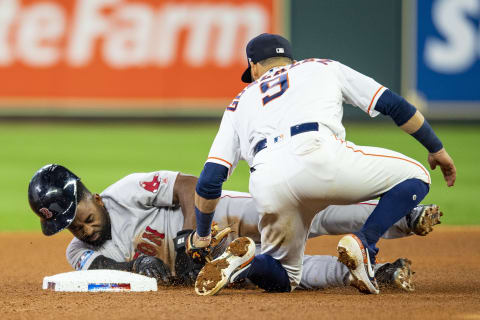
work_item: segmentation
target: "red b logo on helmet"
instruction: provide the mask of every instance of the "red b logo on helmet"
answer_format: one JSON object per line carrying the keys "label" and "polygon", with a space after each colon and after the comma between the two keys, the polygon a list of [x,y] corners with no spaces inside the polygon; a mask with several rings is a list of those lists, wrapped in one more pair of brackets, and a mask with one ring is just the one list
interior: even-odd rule
{"label": "red b logo on helmet", "polygon": [[52,218],[53,214],[49,209],[45,208],[41,208],[39,211],[43,216],[46,219]]}

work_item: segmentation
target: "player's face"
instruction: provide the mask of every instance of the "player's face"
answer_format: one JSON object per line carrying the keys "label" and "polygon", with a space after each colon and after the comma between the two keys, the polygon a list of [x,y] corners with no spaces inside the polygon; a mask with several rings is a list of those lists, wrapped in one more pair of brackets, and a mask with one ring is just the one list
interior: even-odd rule
{"label": "player's face", "polygon": [[101,197],[97,194],[86,198],[79,202],[77,206],[76,217],[68,229],[80,240],[94,246],[100,246],[107,240],[111,239],[111,227],[108,213],[105,208]]}

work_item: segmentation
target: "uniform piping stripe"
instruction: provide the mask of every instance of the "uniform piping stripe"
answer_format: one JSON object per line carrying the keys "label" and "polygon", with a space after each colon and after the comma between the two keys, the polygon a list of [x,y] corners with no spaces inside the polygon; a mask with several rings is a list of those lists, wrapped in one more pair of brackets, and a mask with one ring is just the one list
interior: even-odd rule
{"label": "uniform piping stripe", "polygon": [[368,108],[367,113],[370,114],[370,110],[373,104],[373,102],[375,99],[375,98],[381,89],[385,87],[383,86],[381,86],[376,92],[373,97]]}
{"label": "uniform piping stripe", "polygon": [[361,202],[357,204],[362,205],[378,206],[377,205],[377,204],[365,202]]}
{"label": "uniform piping stripe", "polygon": [[249,260],[243,263],[239,268],[240,269],[244,268],[246,266],[252,262],[255,256],[252,256]]}
{"label": "uniform piping stripe", "polygon": [[430,176],[423,166],[415,162],[404,158],[392,156],[376,154],[372,154],[366,153],[365,152],[361,150],[357,150],[350,146],[346,145],[346,141],[339,139],[334,135],[335,139],[338,140],[339,140],[343,143],[345,143],[345,146],[355,152],[359,152],[364,155],[368,156],[372,156],[389,158],[402,160],[413,164],[417,166],[425,173],[428,178],[428,182],[430,185],[431,181]]}
{"label": "uniform piping stripe", "polygon": [[215,157],[209,157],[206,159],[213,159],[222,161],[226,163],[230,166],[231,169],[232,165],[230,162],[229,162],[221,158]]}
{"label": "uniform piping stripe", "polygon": [[234,196],[228,195],[224,195],[219,198],[226,198],[224,197],[233,198],[252,198],[252,196]]}

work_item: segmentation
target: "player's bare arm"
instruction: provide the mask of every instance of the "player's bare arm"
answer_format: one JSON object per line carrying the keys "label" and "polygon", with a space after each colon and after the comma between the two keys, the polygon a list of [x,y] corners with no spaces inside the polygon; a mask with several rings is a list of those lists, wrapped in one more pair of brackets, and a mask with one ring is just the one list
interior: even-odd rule
{"label": "player's bare arm", "polygon": [[439,164],[443,175],[446,182],[449,187],[454,185],[456,178],[456,168],[452,159],[447,152],[433,130],[420,111],[417,110],[404,99],[387,89],[380,98],[377,103],[376,110],[385,115],[389,115],[402,130],[411,135],[425,147],[429,151],[428,160],[430,166],[433,171]]}
{"label": "player's bare arm", "polygon": [[173,200],[174,204],[178,204],[182,208],[182,212],[184,217],[184,222],[183,229],[193,229],[195,226],[195,219],[194,202],[195,188],[198,178],[193,176],[180,173],[177,177],[174,185],[173,194]]}

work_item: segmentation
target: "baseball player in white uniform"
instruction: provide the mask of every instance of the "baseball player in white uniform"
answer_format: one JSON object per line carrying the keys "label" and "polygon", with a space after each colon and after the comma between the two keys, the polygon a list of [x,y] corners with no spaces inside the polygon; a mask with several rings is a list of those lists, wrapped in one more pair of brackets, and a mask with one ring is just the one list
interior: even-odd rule
{"label": "baseball player in white uniform", "polygon": [[[42,219],[42,228],[45,234],[53,234],[67,227],[75,236],[67,248],[67,260],[77,270],[106,268],[138,272],[156,277],[165,284],[176,283],[188,284],[194,281],[196,274],[186,267],[179,264],[179,254],[183,257],[185,249],[176,247],[176,241],[189,225],[193,209],[193,197],[196,177],[170,171],[159,171],[148,173],[135,173],[127,176],[110,186],[100,194],[91,194],[74,174],[62,166],[49,165],[39,169],[29,186],[29,197],[32,208]],[[216,219],[218,225],[231,226],[235,234],[230,233],[228,242],[232,241],[234,235],[251,237],[258,245],[259,252],[260,234],[257,227],[259,219],[252,197],[246,192],[224,191],[219,202]],[[331,206],[316,216],[312,225],[310,236],[314,237],[327,234],[342,234],[358,230],[376,205],[375,201],[345,206]],[[313,289],[348,285],[350,281],[348,269],[331,256],[304,256],[305,271],[301,281],[302,288]],[[439,220],[441,214],[435,205],[419,206],[385,233],[384,238],[398,238],[413,234],[426,235]],[[376,271],[386,285],[394,285],[408,291],[413,289],[409,260],[399,258],[395,263],[383,265]],[[64,186],[75,183],[74,198]],[[75,211],[61,210],[55,213],[59,206],[66,208],[76,207]],[[47,222],[56,220],[55,228],[47,226]],[[69,215],[69,224],[62,223],[64,216]],[[51,199],[47,194],[58,194],[61,189],[62,194]],[[49,219],[45,215],[46,210],[53,211]],[[77,198],[75,204],[64,200]]]}
{"label": "baseball player in white uniform", "polygon": [[[289,292],[298,286],[301,280],[305,244],[313,219],[318,212],[333,204],[350,204],[380,197],[379,203],[360,230],[343,238],[338,244],[339,260],[349,267],[354,285],[363,293],[380,293],[372,270],[378,250],[376,245],[381,235],[419,203],[428,192],[431,181],[427,169],[417,161],[399,153],[381,148],[358,146],[345,140],[345,129],[342,124],[343,102],[356,106],[373,118],[380,113],[390,116],[398,126],[421,142],[429,151],[428,160],[432,168],[439,164],[449,187],[455,183],[456,170],[452,160],[428,123],[411,104],[374,80],[338,62],[327,59],[308,59],[297,62],[293,60],[290,42],[279,35],[262,34],[251,40],[246,49],[249,66],[241,78],[245,82],[251,82],[227,107],[196,188],[195,206],[197,223],[196,231],[188,241],[188,252],[193,253],[210,243],[210,227],[223,183],[235,168],[240,159],[246,160],[251,170],[249,189],[260,214],[261,254],[254,256],[253,243],[250,239],[239,240],[220,257],[206,266],[197,279],[196,292],[203,295],[213,295],[229,282],[246,277],[266,291]],[[371,134],[381,134],[373,126]]]}

